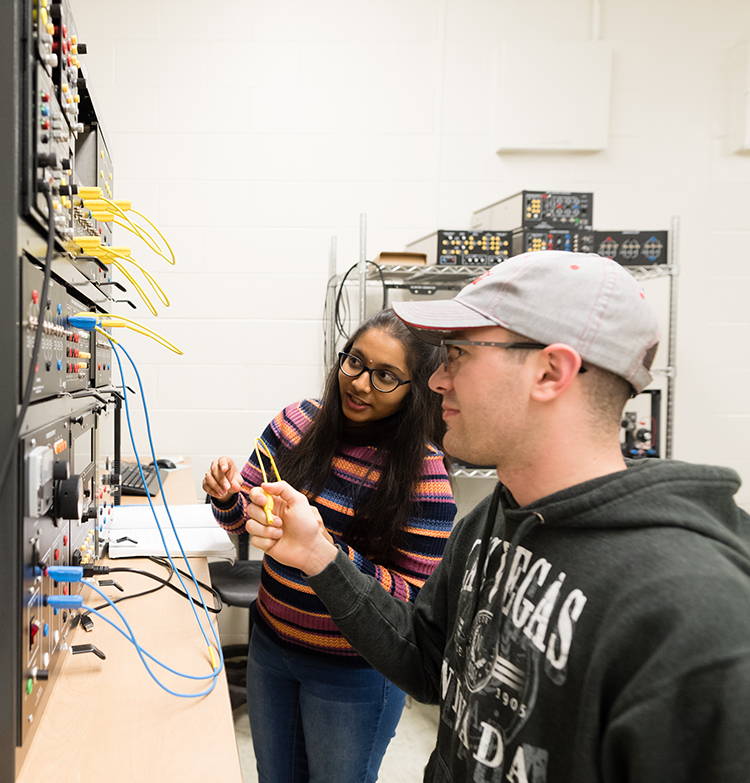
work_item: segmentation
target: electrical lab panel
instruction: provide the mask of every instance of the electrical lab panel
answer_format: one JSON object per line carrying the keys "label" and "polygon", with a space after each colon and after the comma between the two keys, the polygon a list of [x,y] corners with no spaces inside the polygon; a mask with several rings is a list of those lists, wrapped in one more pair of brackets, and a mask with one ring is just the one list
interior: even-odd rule
{"label": "electrical lab panel", "polygon": [[[30,18],[27,16],[23,23],[31,27],[31,35],[36,45],[39,66],[52,79],[56,96],[63,111],[63,117],[73,133],[83,132],[83,125],[79,118],[81,97],[79,89],[79,81],[81,62],[78,56],[86,53],[86,45],[79,41],[76,27],[69,0],[33,0]],[[28,15],[28,6],[24,10]]]}
{"label": "electrical lab panel", "polygon": [[[98,427],[106,406],[83,401],[68,401],[64,415],[27,434],[19,444],[23,483],[23,521],[21,539],[22,552],[21,655],[17,686],[21,699],[21,747],[27,748],[51,693],[55,678],[65,655],[70,653],[68,637],[78,617],[77,613],[65,609],[55,610],[45,604],[44,596],[79,593],[81,584],[56,583],[44,574],[45,568],[52,565],[77,565],[92,561],[98,546],[97,529],[100,505],[96,478]],[[34,419],[41,411],[34,411]]]}
{"label": "electrical lab panel", "polygon": [[[0,549],[0,588],[7,601],[6,624],[0,643],[0,783],[14,782],[27,754],[65,656],[71,654],[70,635],[79,613],[47,606],[43,597],[81,591],[80,584],[55,583],[43,573],[46,566],[92,563],[102,552],[98,528],[114,501],[109,487],[103,485],[99,467],[100,434],[104,431],[115,444],[115,464],[119,464],[120,392],[112,387],[112,347],[104,335],[71,327],[68,317],[84,312],[109,313],[115,301],[128,301],[129,291],[112,277],[111,266],[83,252],[75,237],[98,237],[104,245],[112,245],[112,221],[98,219],[84,205],[78,189],[97,185],[108,199],[113,197],[114,179],[112,161],[81,57],[87,49],[79,39],[69,0],[8,0],[2,15],[6,46],[0,48],[0,135],[6,143],[0,145],[0,260],[6,277],[0,289],[0,343],[6,365],[6,382],[0,386],[0,430],[6,433],[2,446],[13,458],[0,488],[0,505],[3,509],[3,545]],[[50,278],[46,296],[42,297],[47,263]],[[40,334],[40,349],[33,364],[35,340]],[[29,404],[22,404],[28,388]]]}
{"label": "electrical lab panel", "polygon": [[582,192],[528,191],[524,190],[475,212],[471,224],[473,229],[512,231],[521,228],[560,228],[572,230],[590,229],[593,221],[593,192]]}
{"label": "electrical lab panel", "polygon": [[86,52],[86,46],[78,41],[77,31],[68,0],[35,0],[30,10],[24,3],[24,26],[35,45],[37,56],[35,64],[20,75],[30,99],[22,108],[24,122],[21,142],[27,153],[22,162],[22,183],[24,212],[46,227],[48,207],[42,191],[47,190],[52,194],[56,235],[70,240],[73,235],[72,217],[73,197],[77,191],[74,172],[76,141],[86,131],[79,115],[82,108],[82,96],[78,82],[83,78],[83,64],[78,57]]}
{"label": "electrical lab panel", "polygon": [[549,229],[535,228],[537,229],[520,229],[512,232],[512,255],[543,250],[559,250],[577,252],[593,252],[594,246],[594,239],[593,232],[589,230]]}
{"label": "electrical lab panel", "polygon": [[439,230],[408,245],[406,250],[427,254],[427,264],[442,266],[492,266],[507,259],[510,254],[510,244],[511,236],[509,232],[499,231]]}
{"label": "electrical lab panel", "polygon": [[668,263],[668,233],[665,229],[661,231],[614,231],[610,232],[594,231],[594,252],[600,255],[608,257],[626,266],[642,266]]}
{"label": "electrical lab panel", "polygon": [[106,338],[95,333],[73,327],[67,322],[70,316],[89,311],[89,304],[72,295],[66,286],[55,280],[51,279],[46,303],[40,300],[44,275],[42,269],[27,256],[21,260],[22,271],[21,302],[21,380],[26,380],[37,329],[42,328],[44,332],[32,387],[32,400],[36,401],[59,394],[75,392],[91,387],[107,386],[111,380],[112,350]]}
{"label": "electrical lab panel", "polygon": [[41,189],[48,189],[53,195],[55,229],[59,236],[72,238],[72,170],[75,146],[75,139],[59,101],[52,79],[41,64],[36,65],[35,99],[32,104],[34,115],[31,127],[33,134],[33,155],[32,164],[33,176],[30,180],[29,195],[30,203],[45,222],[47,218],[48,207]]}
{"label": "electrical lab panel", "polygon": [[[86,51],[86,45],[80,42],[68,0],[38,0],[31,11],[33,17],[32,36],[37,45],[38,59],[25,77],[25,88],[31,98],[22,109],[24,117],[22,143],[26,153],[22,161],[22,200],[24,212],[41,226],[46,228],[48,207],[43,191],[49,191],[53,200],[55,232],[69,254],[77,253],[72,241],[75,236],[100,236],[104,244],[112,244],[112,221],[96,221],[77,197],[79,187],[101,187],[103,196],[114,199],[114,177],[111,157],[87,82],[85,63],[80,58]],[[107,272],[102,279],[110,278]]]}

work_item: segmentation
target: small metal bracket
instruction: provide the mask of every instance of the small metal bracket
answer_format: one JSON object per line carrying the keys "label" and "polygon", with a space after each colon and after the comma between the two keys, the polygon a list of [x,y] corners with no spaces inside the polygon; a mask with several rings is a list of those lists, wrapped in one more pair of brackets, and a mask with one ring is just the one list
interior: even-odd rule
{"label": "small metal bracket", "polygon": [[84,644],[82,645],[75,645],[70,648],[72,654],[77,655],[75,654],[93,653],[101,659],[106,661],[106,655],[100,650],[95,646],[91,644]]}

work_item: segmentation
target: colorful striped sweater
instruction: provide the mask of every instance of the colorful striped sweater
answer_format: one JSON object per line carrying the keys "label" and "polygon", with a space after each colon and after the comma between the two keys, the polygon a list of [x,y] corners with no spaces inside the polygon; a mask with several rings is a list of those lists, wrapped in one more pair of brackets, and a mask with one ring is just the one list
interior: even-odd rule
{"label": "colorful striped sweater", "polygon": [[[427,443],[422,473],[414,500],[414,514],[409,521],[403,548],[399,549],[390,569],[366,559],[339,537],[353,512],[353,496],[361,484],[360,496],[364,501],[367,491],[373,491],[379,478],[377,467],[367,471],[383,457],[376,447],[341,445],[333,460],[332,473],[320,495],[310,502],[318,508],[327,529],[335,541],[361,571],[377,579],[390,594],[406,601],[412,601],[441,558],[451,529],[456,510],[441,451]],[[368,666],[340,633],[323,605],[297,569],[290,568],[265,555],[257,604],[254,611],[254,621],[281,645],[296,649],[303,648],[312,654],[334,659],[345,665]],[[262,436],[272,454],[276,455],[280,442],[286,447],[296,446],[321,406],[318,400],[305,399],[286,408],[269,424]],[[263,481],[254,453],[241,471],[245,487],[225,505],[212,500],[213,513],[219,524],[230,533],[241,533],[244,529],[248,500],[246,492]]]}

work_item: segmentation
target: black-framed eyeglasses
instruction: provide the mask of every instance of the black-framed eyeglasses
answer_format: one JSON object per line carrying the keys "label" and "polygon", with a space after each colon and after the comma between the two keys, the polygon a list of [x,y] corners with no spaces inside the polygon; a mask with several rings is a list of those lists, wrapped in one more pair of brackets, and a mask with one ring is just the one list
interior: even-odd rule
{"label": "black-framed eyeglasses", "polygon": [[[466,345],[496,347],[507,349],[516,349],[539,350],[546,348],[548,344],[533,342],[500,342],[478,341],[451,339],[441,339],[439,345],[441,362],[447,371],[452,362],[459,358],[460,352],[455,355],[451,355],[449,348],[452,346],[459,346]],[[578,373],[585,373],[587,368],[581,366]]]}
{"label": "black-framed eyeglasses", "polygon": [[357,378],[365,372],[369,374],[370,384],[377,390],[384,393],[389,393],[394,391],[401,386],[412,382],[409,380],[403,380],[389,370],[381,369],[373,369],[366,367],[362,359],[354,355],[344,352],[339,352],[339,367],[342,373],[351,378]]}

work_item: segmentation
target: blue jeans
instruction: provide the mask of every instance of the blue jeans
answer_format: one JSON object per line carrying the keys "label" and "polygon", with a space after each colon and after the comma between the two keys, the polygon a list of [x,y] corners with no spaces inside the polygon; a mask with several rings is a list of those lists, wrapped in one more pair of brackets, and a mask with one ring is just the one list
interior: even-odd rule
{"label": "blue jeans", "polygon": [[388,744],[394,735],[404,706],[405,694],[372,668],[348,668],[320,660],[302,651],[291,651],[278,645],[256,625],[252,632],[248,656],[247,682],[249,718],[260,783],[374,783]]}

